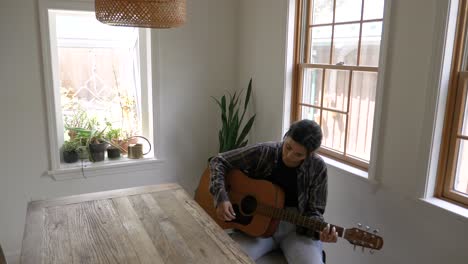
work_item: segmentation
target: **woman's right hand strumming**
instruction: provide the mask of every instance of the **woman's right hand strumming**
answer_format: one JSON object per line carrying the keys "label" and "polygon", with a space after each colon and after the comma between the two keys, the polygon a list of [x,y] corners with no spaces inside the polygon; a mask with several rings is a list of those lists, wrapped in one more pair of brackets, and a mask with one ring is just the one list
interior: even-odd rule
{"label": "woman's right hand strumming", "polygon": [[236,217],[234,210],[230,201],[226,201],[218,203],[216,210],[217,217],[222,220],[227,221],[231,221],[235,219]]}

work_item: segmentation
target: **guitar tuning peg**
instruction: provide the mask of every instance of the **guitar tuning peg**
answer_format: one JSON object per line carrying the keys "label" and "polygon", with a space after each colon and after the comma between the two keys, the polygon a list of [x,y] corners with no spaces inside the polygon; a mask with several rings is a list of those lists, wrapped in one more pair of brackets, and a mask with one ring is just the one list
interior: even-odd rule
{"label": "guitar tuning peg", "polygon": [[359,229],[360,228],[362,227],[362,224],[360,223],[357,224]]}
{"label": "guitar tuning peg", "polygon": [[353,249],[355,252],[356,248],[356,245],[354,245]]}
{"label": "guitar tuning peg", "polygon": [[367,232],[370,228],[369,226],[366,226],[366,227]]}
{"label": "guitar tuning peg", "polygon": [[376,234],[380,231],[378,229],[374,229],[373,232],[375,234]]}
{"label": "guitar tuning peg", "polygon": [[373,255],[374,254],[374,250],[370,250],[369,253]]}
{"label": "guitar tuning peg", "polygon": [[362,247],[362,253],[364,253],[364,247]]}

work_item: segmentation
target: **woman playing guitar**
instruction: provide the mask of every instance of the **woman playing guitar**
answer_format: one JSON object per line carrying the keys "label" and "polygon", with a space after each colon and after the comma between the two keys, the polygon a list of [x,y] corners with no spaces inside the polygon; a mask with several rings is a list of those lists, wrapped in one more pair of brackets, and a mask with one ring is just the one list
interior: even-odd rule
{"label": "woman playing guitar", "polygon": [[[292,124],[281,142],[271,142],[261,143],[221,153],[211,159],[210,164],[211,175],[210,184],[210,191],[214,198],[217,217],[225,221],[231,221],[236,219],[236,213],[229,199],[225,184],[225,176],[230,170],[237,169],[243,172],[251,178],[268,180],[281,188],[285,194],[285,207],[290,210],[294,210],[305,216],[322,221],[326,205],[327,193],[327,168],[325,162],[314,152],[320,147],[322,139],[322,131],[319,125],[311,120],[303,120]],[[326,227],[319,233],[282,221],[271,238],[254,238],[238,232],[233,234],[233,239],[237,241],[246,252],[255,260],[277,247],[281,248],[288,262],[298,264],[307,263],[322,264],[322,242],[337,242],[337,234],[335,228]]]}

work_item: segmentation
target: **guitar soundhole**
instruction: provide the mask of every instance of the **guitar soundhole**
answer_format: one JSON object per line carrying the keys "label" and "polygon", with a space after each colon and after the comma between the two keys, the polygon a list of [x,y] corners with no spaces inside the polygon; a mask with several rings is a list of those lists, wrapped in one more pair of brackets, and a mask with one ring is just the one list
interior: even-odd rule
{"label": "guitar soundhole", "polygon": [[245,197],[244,197],[241,202],[241,209],[244,215],[252,215],[255,211],[257,208],[257,202],[254,196],[249,195]]}
{"label": "guitar soundhole", "polygon": [[249,225],[251,222],[253,218],[253,216],[243,215],[238,204],[233,204],[233,208],[236,214],[236,218],[231,222],[234,222],[243,225]]}

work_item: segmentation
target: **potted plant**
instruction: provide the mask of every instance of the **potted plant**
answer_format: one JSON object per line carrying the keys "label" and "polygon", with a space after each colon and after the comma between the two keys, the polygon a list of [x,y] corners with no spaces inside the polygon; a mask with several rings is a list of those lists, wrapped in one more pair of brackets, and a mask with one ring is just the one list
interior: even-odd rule
{"label": "potted plant", "polygon": [[122,140],[121,139],[121,129],[117,128],[110,128],[108,132],[106,134],[106,138],[110,144],[110,145],[107,149],[107,155],[109,159],[116,159],[120,158],[121,150],[120,144]]}
{"label": "potted plant", "polygon": [[62,147],[63,158],[64,162],[69,163],[73,163],[78,161],[79,155],[78,146],[79,148],[79,142],[75,141],[65,141]]}
{"label": "potted plant", "polygon": [[[229,101],[227,105],[226,101],[226,97],[224,94],[220,100],[212,97],[216,102],[220,108],[221,112],[221,116],[222,126],[218,133],[219,145],[219,153],[242,147],[247,145],[248,141],[246,138],[255,120],[255,114],[248,120],[242,128],[244,118],[249,102],[252,89],[252,79],[250,79],[247,90],[244,102],[244,105],[241,109],[242,101],[239,99],[243,91],[241,91],[238,95],[236,91],[232,96],[229,92]],[[243,114],[239,114],[241,110]]]}
{"label": "potted plant", "polygon": [[65,117],[65,128],[68,132],[68,136],[69,136],[71,141],[75,140],[79,135],[79,131],[75,130],[75,128],[82,129],[90,129],[90,121],[88,117],[88,114],[80,107],[79,107],[73,111],[73,115]]}
{"label": "potted plant", "polygon": [[91,130],[85,128],[77,127],[65,127],[68,129],[68,133],[69,135],[73,135],[73,141],[77,142],[78,146],[77,148],[79,156],[79,159],[85,159],[89,158],[88,143],[91,134]]}
{"label": "potted plant", "polygon": [[[228,103],[225,95],[222,96],[220,100],[212,97],[218,105],[221,111],[221,116],[222,126],[218,133],[219,147],[219,153],[242,147],[247,145],[248,141],[246,138],[253,125],[255,118],[255,114],[249,118],[247,122],[243,125],[243,123],[252,90],[252,79],[250,79],[244,101],[243,108],[240,97],[243,91],[236,92],[232,95],[228,92]],[[200,179],[195,195],[195,200],[200,204],[212,204],[212,198],[209,192],[210,172],[209,167],[207,167]]]}
{"label": "potted plant", "polygon": [[89,160],[93,162],[96,162],[103,161],[105,157],[105,153],[108,145],[108,143],[104,137],[103,136],[105,129],[106,131],[107,125],[105,128],[99,131],[97,130],[91,130],[88,139],[87,143],[89,155]]}
{"label": "potted plant", "polygon": [[80,135],[75,138],[78,144],[78,149],[79,159],[81,159],[83,160],[88,158],[89,156],[87,144],[88,140],[88,136],[84,137],[81,135]]}

